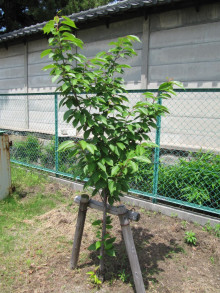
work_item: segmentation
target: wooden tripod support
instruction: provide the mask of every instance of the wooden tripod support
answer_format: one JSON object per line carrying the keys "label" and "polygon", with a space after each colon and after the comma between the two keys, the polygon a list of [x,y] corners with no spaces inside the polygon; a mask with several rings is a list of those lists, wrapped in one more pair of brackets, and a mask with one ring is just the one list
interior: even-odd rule
{"label": "wooden tripod support", "polygon": [[[136,290],[137,293],[145,293],[145,290],[141,271],[137,254],[130,225],[130,220],[139,221],[140,217],[140,214],[131,210],[127,210],[125,206],[121,205],[117,207],[112,207],[114,206],[107,205],[107,211],[109,214],[116,215],[119,217],[121,227],[123,236],[131,268]],[[78,261],[81,243],[85,221],[87,209],[87,207],[98,210],[103,211],[103,203],[93,200],[89,200],[89,196],[86,194],[82,194],[82,196],[77,196],[74,200],[79,206],[78,216],[77,221],[74,239],[71,260],[70,265],[71,269],[75,269]]]}

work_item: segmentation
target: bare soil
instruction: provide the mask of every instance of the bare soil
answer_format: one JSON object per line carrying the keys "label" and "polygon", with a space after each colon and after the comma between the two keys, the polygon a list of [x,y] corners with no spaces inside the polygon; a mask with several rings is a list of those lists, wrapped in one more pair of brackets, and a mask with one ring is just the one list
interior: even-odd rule
{"label": "bare soil", "polygon": [[[18,241],[17,246],[20,252],[20,256],[12,260],[11,269],[16,271],[11,284],[0,293],[12,292],[17,293],[60,293],[117,292],[126,293],[135,292],[132,276],[117,217],[113,218],[113,227],[112,235],[117,237],[115,246],[116,252],[116,258],[106,257],[106,281],[99,289],[88,280],[87,272],[95,269],[98,264],[97,253],[88,251],[87,247],[95,241],[95,230],[91,223],[98,215],[101,219],[101,213],[90,209],[88,211],[77,270],[69,270],[69,264],[74,233],[77,216],[78,207],[73,201],[74,195],[72,191],[57,184],[49,183],[46,187],[46,192],[50,193],[59,191],[66,197],[70,197],[70,201],[40,216],[24,221],[27,226],[26,230]],[[146,292],[167,293],[220,293],[220,239],[204,230],[199,225],[182,221],[175,217],[169,217],[159,214],[136,208],[134,209],[142,214],[139,222],[131,223],[134,238],[146,289]],[[191,230],[196,233],[197,246],[190,246],[184,242],[185,232]],[[31,192],[34,197],[35,190],[25,190],[25,193]],[[0,278],[4,278],[4,272]]]}

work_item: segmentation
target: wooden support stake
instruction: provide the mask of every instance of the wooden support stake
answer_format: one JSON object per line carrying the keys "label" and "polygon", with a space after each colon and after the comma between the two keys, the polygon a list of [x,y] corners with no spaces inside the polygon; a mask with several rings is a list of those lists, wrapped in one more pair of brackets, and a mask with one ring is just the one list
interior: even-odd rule
{"label": "wooden support stake", "polygon": [[119,215],[119,218],[123,235],[128,256],[132,272],[136,290],[137,293],[145,293],[144,283],[143,280],[141,271],[137,254],[133,238],[129,220],[128,215],[127,213],[123,215]]}
{"label": "wooden support stake", "polygon": [[79,256],[80,249],[83,232],[86,215],[88,203],[89,203],[89,196],[86,194],[82,194],[81,198],[80,199],[80,204],[78,214],[77,222],[75,232],[74,240],[73,245],[71,258],[70,263],[70,267],[71,269],[75,269],[76,268]]}
{"label": "wooden support stake", "polygon": [[[128,218],[133,221],[139,221],[140,217],[140,214],[132,210],[127,210],[125,206],[124,205],[114,206],[107,204],[107,213],[114,215],[125,215],[123,214],[127,213]],[[103,211],[103,203],[95,200],[90,199],[88,205],[90,208],[98,210]],[[81,198],[81,196],[76,196],[74,200],[75,203],[80,204]]]}

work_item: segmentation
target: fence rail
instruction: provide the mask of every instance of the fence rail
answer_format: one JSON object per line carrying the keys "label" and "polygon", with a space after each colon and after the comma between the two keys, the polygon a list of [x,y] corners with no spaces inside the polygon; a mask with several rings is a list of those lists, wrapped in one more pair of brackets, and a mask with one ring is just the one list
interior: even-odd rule
{"label": "fence rail", "polygon": [[[162,201],[211,213],[215,215],[220,215],[220,97],[220,89],[188,89],[184,90],[176,90],[177,96],[169,100],[164,100],[162,104],[168,107],[170,114],[165,117],[158,117],[156,130],[152,130],[150,138],[160,146],[151,153],[152,164],[148,165],[141,163],[138,171],[131,180],[131,193],[151,198],[153,202]],[[58,93],[20,93],[18,94],[0,94],[0,130],[6,130],[13,142],[11,149],[11,161],[18,164],[71,178],[77,166],[75,160],[68,157],[68,151],[58,154],[58,147],[61,142],[67,139],[79,139],[83,136],[63,121],[63,115],[65,111],[65,106],[59,109],[58,105],[61,98]],[[132,90],[127,93],[130,105],[144,99],[143,92],[149,91],[156,92],[156,90]]]}

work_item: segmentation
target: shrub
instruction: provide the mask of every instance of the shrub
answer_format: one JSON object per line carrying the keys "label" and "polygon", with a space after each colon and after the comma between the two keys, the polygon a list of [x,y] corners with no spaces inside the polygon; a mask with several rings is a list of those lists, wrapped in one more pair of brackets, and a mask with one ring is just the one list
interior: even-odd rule
{"label": "shrub", "polygon": [[[176,199],[185,200],[191,203],[202,205],[204,205],[215,208],[219,208],[220,202],[219,196],[220,192],[220,180],[219,176],[220,170],[220,156],[209,152],[205,153],[199,152],[191,154],[192,158],[189,162],[182,158],[174,165],[167,166],[163,164],[160,164],[159,171],[158,194]],[[153,166],[141,166],[137,174],[135,174],[135,180],[141,188],[142,191],[149,192],[149,187],[153,179]]]}
{"label": "shrub", "polygon": [[38,160],[41,156],[41,146],[39,141],[36,137],[32,135],[28,135],[26,140],[24,141],[20,141],[14,142],[14,143],[11,150],[11,154],[13,159],[28,163],[38,162]]}
{"label": "shrub", "polygon": [[[45,167],[50,169],[54,169],[55,167],[55,137],[53,137],[51,141],[46,145],[43,147],[41,157],[41,162],[44,168]],[[59,152],[59,171],[61,172],[73,174],[73,171],[75,174],[76,168],[76,164],[75,159],[70,157],[70,150],[66,150],[62,152]]]}

